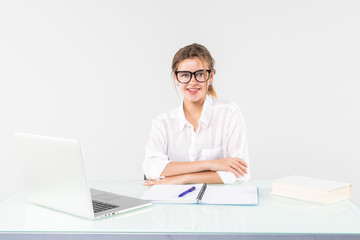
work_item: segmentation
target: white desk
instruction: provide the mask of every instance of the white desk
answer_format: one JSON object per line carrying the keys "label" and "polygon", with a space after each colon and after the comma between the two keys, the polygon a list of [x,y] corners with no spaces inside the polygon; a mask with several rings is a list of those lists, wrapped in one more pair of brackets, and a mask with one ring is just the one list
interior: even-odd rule
{"label": "white desk", "polygon": [[[103,219],[93,221],[84,219],[27,203],[23,191],[0,204],[0,239],[121,239],[220,239],[355,239],[360,239],[360,209],[349,201],[344,201],[328,206],[324,206],[270,195],[271,187],[271,181],[253,181],[246,185],[259,185],[259,198],[260,202],[258,206],[185,205],[169,204],[155,204],[149,207]],[[139,197],[148,187],[141,185],[142,181],[124,181],[120,182],[90,182],[91,187],[130,196]]]}

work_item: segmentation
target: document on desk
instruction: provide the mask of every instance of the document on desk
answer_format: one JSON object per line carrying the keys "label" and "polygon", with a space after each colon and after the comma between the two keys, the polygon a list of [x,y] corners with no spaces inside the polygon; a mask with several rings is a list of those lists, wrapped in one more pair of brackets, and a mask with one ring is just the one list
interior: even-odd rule
{"label": "document on desk", "polygon": [[[247,205],[258,205],[258,187],[254,186],[240,186],[220,185],[194,184],[188,185],[154,185],[140,197],[143,199],[152,201],[154,203],[171,203],[194,204],[202,204]],[[187,192],[191,187],[195,187],[195,190],[187,193],[180,197],[178,196],[183,194],[181,193]]]}

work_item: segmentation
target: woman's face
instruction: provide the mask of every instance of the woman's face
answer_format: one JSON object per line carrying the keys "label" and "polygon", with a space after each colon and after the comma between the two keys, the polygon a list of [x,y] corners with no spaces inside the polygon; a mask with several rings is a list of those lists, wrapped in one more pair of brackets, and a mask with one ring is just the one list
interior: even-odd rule
{"label": "woman's face", "polygon": [[[193,103],[201,103],[205,100],[207,92],[209,82],[212,82],[212,75],[211,73],[209,80],[203,83],[199,83],[192,74],[190,82],[185,84],[181,83],[178,82],[180,91],[181,91],[184,99],[184,102]],[[200,70],[204,70],[209,69],[207,65],[203,67],[203,65],[200,59],[198,58],[193,58],[189,59],[186,59],[181,62],[180,63],[178,67],[177,71],[184,71],[195,72]],[[176,82],[176,76],[174,76]]]}

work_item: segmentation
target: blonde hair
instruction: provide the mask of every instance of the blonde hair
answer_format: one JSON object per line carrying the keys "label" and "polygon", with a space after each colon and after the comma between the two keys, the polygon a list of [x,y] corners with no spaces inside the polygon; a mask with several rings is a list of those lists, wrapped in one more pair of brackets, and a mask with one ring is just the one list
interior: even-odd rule
{"label": "blonde hair", "polygon": [[[211,74],[215,74],[215,68],[214,70],[215,61],[212,57],[209,51],[202,45],[195,43],[192,44],[184,47],[178,50],[178,51],[175,55],[172,62],[172,75],[174,75],[177,70],[179,65],[183,60],[187,59],[196,58],[196,57],[200,59],[204,67],[206,62],[207,66],[208,64],[208,69],[211,70]],[[208,89],[207,94],[212,96],[216,98],[218,96],[217,95],[213,86],[213,83],[209,84],[208,85]]]}

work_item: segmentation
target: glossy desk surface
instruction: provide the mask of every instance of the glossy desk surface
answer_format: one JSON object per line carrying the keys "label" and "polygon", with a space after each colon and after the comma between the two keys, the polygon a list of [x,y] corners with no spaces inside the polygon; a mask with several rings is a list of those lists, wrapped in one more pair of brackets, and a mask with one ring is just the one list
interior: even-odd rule
{"label": "glossy desk surface", "polygon": [[[271,181],[252,181],[243,185],[255,185],[259,187],[259,206],[251,206],[202,205],[192,204],[153,204],[152,206],[99,220],[88,220],[28,203],[26,201],[24,190],[9,199],[0,203],[0,235],[6,233],[18,234],[31,233],[96,233],[131,234],[165,234],[169,235],[174,234],[211,234],[230,235],[259,234],[263,235],[284,234],[335,234],[345,236],[354,234],[360,239],[360,209],[348,200],[325,206],[271,195]],[[150,187],[142,186],[142,181],[99,182],[90,182],[90,187],[130,196],[138,197]]]}

